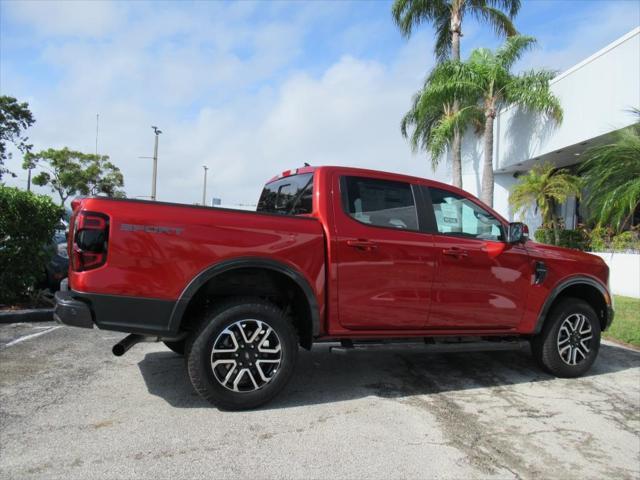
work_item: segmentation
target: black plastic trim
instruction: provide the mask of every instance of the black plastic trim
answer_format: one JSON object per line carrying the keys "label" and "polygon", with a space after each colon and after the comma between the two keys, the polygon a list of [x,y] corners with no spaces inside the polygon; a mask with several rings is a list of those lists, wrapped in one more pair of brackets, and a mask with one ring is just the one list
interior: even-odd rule
{"label": "black plastic trim", "polygon": [[243,257],[222,262],[206,269],[193,278],[181,294],[171,313],[169,324],[169,330],[174,333],[178,332],[184,315],[191,300],[201,287],[214,277],[231,270],[245,268],[262,268],[278,272],[286,275],[294,281],[302,290],[309,305],[312,324],[312,336],[317,337],[320,333],[320,317],[318,304],[312,289],[302,274],[285,264],[270,259],[257,257]]}
{"label": "black plastic trim", "polygon": [[[606,288],[599,282],[589,277],[583,276],[575,276],[560,283],[552,289],[546,300],[540,313],[535,327],[533,333],[534,335],[540,333],[542,329],[548,313],[555,299],[568,287],[581,284],[585,284],[596,288],[603,296],[605,300],[609,295]],[[607,305],[605,324],[605,328],[609,326],[613,317],[613,310],[610,304]]]}
{"label": "black plastic trim", "polygon": [[168,336],[169,332],[169,320],[176,302],[166,300],[103,294],[85,293],[71,290],[66,292],[57,292],[54,318],[61,323],[68,325],[86,328],[92,328],[94,324],[101,329],[149,335]]}
{"label": "black plastic trim", "polygon": [[59,291],[55,293],[55,305],[53,315],[54,320],[59,323],[70,326],[92,329],[94,325],[91,310],[87,304],[79,300],[73,298],[71,291]]}
{"label": "black plastic trim", "polygon": [[422,210],[421,214],[424,219],[424,225],[422,228],[423,232],[431,234],[438,233],[435,215],[434,213],[429,187],[425,185],[420,185],[420,195]]}

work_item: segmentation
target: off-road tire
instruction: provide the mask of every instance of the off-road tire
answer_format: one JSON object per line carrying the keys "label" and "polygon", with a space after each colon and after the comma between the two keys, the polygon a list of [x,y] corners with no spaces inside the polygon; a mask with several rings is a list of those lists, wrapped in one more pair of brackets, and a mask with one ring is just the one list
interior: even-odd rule
{"label": "off-road tire", "polygon": [[[282,311],[272,303],[258,298],[249,297],[247,298],[237,298],[215,305],[205,312],[197,327],[187,340],[186,351],[187,370],[194,389],[206,400],[223,410],[243,410],[255,408],[265,404],[274,398],[285,386],[293,373],[298,353],[298,337],[295,328]],[[222,385],[214,374],[212,363],[212,354],[214,343],[225,330],[239,321],[248,319],[257,320],[272,328],[280,341],[280,364],[268,383],[253,391],[235,392]]]}
{"label": "off-road tire", "polygon": [[[583,300],[575,298],[568,298],[561,301],[552,308],[545,321],[542,331],[531,340],[531,347],[533,356],[539,365],[548,372],[558,377],[570,378],[581,376],[590,369],[596,359],[599,350],[601,337],[601,326],[599,317],[591,306]],[[591,337],[588,344],[589,350],[586,356],[574,365],[568,364],[561,356],[559,342],[560,331],[566,319],[574,315],[583,316],[589,324]],[[566,329],[564,334],[566,338]]]}

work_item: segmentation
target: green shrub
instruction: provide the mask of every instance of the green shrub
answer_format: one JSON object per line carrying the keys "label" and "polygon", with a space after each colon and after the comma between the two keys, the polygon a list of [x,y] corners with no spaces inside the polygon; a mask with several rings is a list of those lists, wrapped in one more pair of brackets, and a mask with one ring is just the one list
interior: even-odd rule
{"label": "green shrub", "polygon": [[610,235],[608,231],[601,227],[596,227],[589,232],[589,238],[590,250],[596,252],[600,252],[605,251],[609,249],[610,239]]}
{"label": "green shrub", "polygon": [[534,232],[534,238],[537,242],[545,244],[549,244],[553,245],[555,243],[554,238],[553,230],[549,228],[541,227]]}
{"label": "green shrub", "polygon": [[589,232],[589,250],[596,252],[617,252],[633,251],[640,252],[640,232],[636,229],[620,233],[616,235],[614,230],[610,228],[600,227],[596,227]]}
{"label": "green shrub", "polygon": [[62,209],[55,204],[48,196],[38,195],[10,187],[0,186],[0,303],[8,303],[25,298],[30,288],[35,286],[36,282],[42,278],[48,254],[44,247],[51,239],[62,214]]}
{"label": "green shrub", "polygon": [[[584,250],[588,247],[588,238],[584,230],[580,229],[561,229],[559,232],[559,241],[557,245],[563,247]],[[542,227],[535,231],[534,237],[537,242],[552,245],[556,245],[554,232],[553,229]]]}
{"label": "green shrub", "polygon": [[570,230],[560,230],[560,239],[559,246],[576,249],[583,250],[587,249],[588,243],[588,238],[586,234],[583,230],[577,229]]}
{"label": "green shrub", "polygon": [[613,237],[611,242],[611,246],[614,251],[630,251],[628,250],[640,251],[640,234],[635,231],[625,231]]}

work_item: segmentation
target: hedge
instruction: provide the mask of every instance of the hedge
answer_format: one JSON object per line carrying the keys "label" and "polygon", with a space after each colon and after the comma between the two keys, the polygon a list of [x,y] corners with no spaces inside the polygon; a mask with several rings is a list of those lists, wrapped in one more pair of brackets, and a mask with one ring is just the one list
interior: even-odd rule
{"label": "hedge", "polygon": [[[584,230],[578,230],[564,229],[559,231],[559,241],[557,245],[563,247],[584,250],[588,248],[589,244],[589,238]],[[535,231],[534,236],[535,240],[541,243],[556,245],[554,231],[549,228],[540,228]]]}
{"label": "hedge", "polygon": [[[636,252],[640,251],[640,233],[637,231],[628,231],[620,233],[616,235],[612,232],[601,228],[595,228],[591,230],[579,229],[572,230],[570,229],[559,231],[559,239],[558,246],[588,251],[602,252],[600,251]],[[537,242],[553,245],[556,245],[554,233],[552,229],[548,228],[539,228],[534,232],[534,237]]]}
{"label": "hedge", "polygon": [[14,188],[0,185],[0,305],[22,300],[43,276],[45,264],[50,254],[46,251],[45,247],[52,237],[64,211],[47,196],[38,195]]}

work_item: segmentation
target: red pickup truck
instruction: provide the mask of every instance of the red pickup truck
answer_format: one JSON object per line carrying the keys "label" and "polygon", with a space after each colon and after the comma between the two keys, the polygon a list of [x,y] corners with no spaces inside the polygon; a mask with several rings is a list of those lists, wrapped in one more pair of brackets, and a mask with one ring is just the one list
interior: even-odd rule
{"label": "red pickup truck", "polygon": [[70,266],[68,291],[56,294],[55,319],[67,325],[127,332],[131,334],[113,347],[117,356],[139,341],[157,340],[185,357],[193,387],[206,399],[224,409],[254,408],[270,400],[285,386],[293,371],[300,345],[308,350],[317,342],[340,342],[346,348],[363,344],[416,341],[431,345],[480,339],[490,343],[517,338],[530,340],[532,353],[541,366],[557,376],[572,377],[585,373],[597,358],[601,332],[611,324],[613,312],[608,286],[608,268],[601,258],[577,251],[539,244],[529,240],[526,225],[509,222],[468,193],[445,184],[397,174],[343,167],[307,167],[285,172],[266,183],[255,212],[146,201],[88,198],[74,201],[69,240]]}

